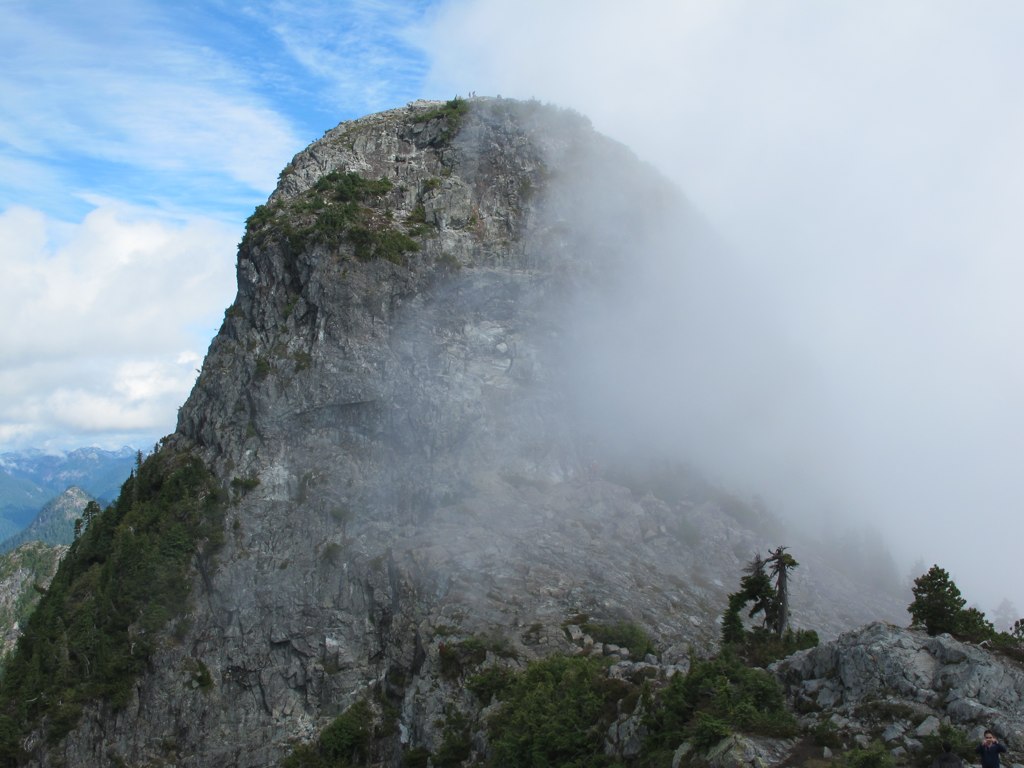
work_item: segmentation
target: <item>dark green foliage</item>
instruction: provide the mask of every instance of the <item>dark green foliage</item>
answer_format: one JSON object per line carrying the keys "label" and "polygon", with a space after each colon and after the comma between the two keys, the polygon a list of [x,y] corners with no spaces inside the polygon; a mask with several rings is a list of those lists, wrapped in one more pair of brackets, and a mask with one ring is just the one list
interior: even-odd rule
{"label": "dark green foliage", "polygon": [[723,721],[717,717],[706,712],[698,712],[688,730],[690,742],[699,750],[706,750],[716,745],[723,739],[732,734],[732,729]]}
{"label": "dark green foliage", "polygon": [[446,719],[444,729],[444,737],[441,745],[433,757],[432,761],[435,768],[457,768],[470,756],[472,747],[469,720],[461,713],[456,712],[449,715]]}
{"label": "dark green foliage", "polygon": [[[166,450],[151,455],[123,485],[118,500],[93,519],[65,556],[48,590],[27,623],[0,687],[0,712],[24,734],[48,718],[47,738],[52,742],[74,727],[84,703],[101,699],[117,709],[128,704],[135,676],[145,667],[160,638],[158,633],[169,619],[182,613],[188,604],[192,564],[209,567],[212,556],[223,540],[223,495],[199,458]],[[8,741],[0,746],[0,764],[16,751]]]}
{"label": "dark green foliage", "polygon": [[[743,607],[748,603],[752,604],[747,617],[753,618],[760,613],[763,619],[763,625],[766,629],[772,625],[778,599],[778,595],[771,582],[770,578],[764,569],[767,564],[757,555],[748,566],[748,574],[741,578],[739,596],[743,598]],[[732,595],[729,602],[732,604]]]}
{"label": "dark green foliage", "polygon": [[283,768],[343,768],[364,763],[367,757],[369,746],[374,734],[375,717],[367,701],[360,701],[350,707],[323,730],[315,744],[298,744],[282,763]]}
{"label": "dark green foliage", "polygon": [[739,592],[731,593],[728,597],[728,606],[722,620],[721,636],[723,646],[740,644],[744,641],[745,629],[740,614],[748,601],[748,596],[742,588]]}
{"label": "dark green foliage", "polygon": [[469,683],[489,697],[492,692],[503,704],[488,724],[492,766],[608,766],[616,763],[603,754],[603,739],[611,722],[621,713],[642,711],[647,737],[639,765],[662,765],[662,758],[688,739],[700,750],[711,746],[735,731],[781,737],[796,735],[797,723],[786,707],[783,692],[775,678],[765,670],[746,667],[736,655],[727,652],[714,660],[693,660],[688,676],[676,675],[661,690],[652,690],[647,682],[637,685],[608,677],[604,661],[590,657],[553,657],[529,664],[523,672],[497,676],[491,679],[482,672]]}
{"label": "dark green foliage", "polygon": [[959,637],[977,642],[995,637],[996,633],[994,626],[988,621],[984,613],[975,607],[969,607],[962,611],[958,617],[957,625],[955,634]]}
{"label": "dark green foliage", "polygon": [[515,673],[505,667],[491,666],[484,669],[479,673],[470,677],[466,682],[466,686],[485,706],[494,698],[503,699],[515,679]]}
{"label": "dark green foliage", "polygon": [[491,764],[505,768],[532,768],[536,766],[560,766],[564,768],[586,768],[611,765],[611,760],[603,752],[604,735],[615,714],[615,704],[625,692],[619,685],[610,685],[600,661],[591,658],[554,656],[530,665],[513,683],[502,708],[490,723],[492,755]]}
{"label": "dark green foliage", "polygon": [[[765,666],[775,660],[802,649],[817,646],[818,640],[817,633],[809,630],[794,630],[788,626],[788,572],[799,564],[781,545],[766,560],[756,554],[746,568],[746,574],[740,579],[740,589],[728,596],[728,605],[722,619],[722,644],[753,666]],[[748,604],[752,605],[747,614],[750,619],[762,614],[762,626],[748,631],[744,626],[741,614]]]}
{"label": "dark green foliage", "polygon": [[732,654],[726,653],[712,660],[695,660],[686,676],[675,676],[657,699],[647,717],[650,745],[655,748],[671,748],[688,739],[701,742],[698,746],[710,746],[709,740],[714,736],[716,742],[734,730],[780,737],[794,735],[797,731],[796,722],[785,706],[783,692],[776,679],[764,670],[746,667]]}
{"label": "dark green foliage", "polygon": [[374,716],[366,701],[360,701],[350,707],[323,730],[318,741],[321,753],[330,764],[343,764],[347,761],[353,763],[364,758],[372,733]]}
{"label": "dark green foliage", "polygon": [[324,175],[307,191],[293,200],[259,206],[249,219],[243,245],[258,245],[270,238],[282,240],[296,252],[318,243],[334,248],[346,243],[352,247],[354,256],[363,261],[382,259],[404,265],[405,254],[419,250],[419,244],[405,233],[390,224],[386,200],[393,187],[387,179],[370,180],[354,173],[337,170]]}
{"label": "dark green foliage", "polygon": [[[399,265],[405,264],[405,254],[419,250],[419,245],[409,236],[395,229],[377,230],[360,230],[362,234],[356,247],[355,254],[357,258],[366,261],[376,259],[383,259]],[[355,233],[357,229],[353,228],[350,234],[354,243],[356,243]]]}
{"label": "dark green foliage", "polygon": [[914,600],[907,608],[912,618],[911,626],[925,629],[929,635],[948,633],[958,638],[977,642],[996,638],[997,634],[993,626],[977,608],[965,608],[966,602],[947,571],[934,564],[926,573],[915,579],[912,589]]}
{"label": "dark green foliage", "polygon": [[261,356],[256,358],[254,370],[254,379],[257,381],[261,381],[267,378],[272,371],[272,366],[269,360]]}
{"label": "dark green foliage", "polygon": [[952,752],[962,758],[967,766],[971,764],[976,760],[975,748],[978,743],[968,738],[967,734],[948,724],[943,724],[936,733],[921,738],[922,749],[914,753],[914,763],[921,768],[925,768],[930,765],[933,759],[942,752],[942,744],[947,743],[952,748]]}
{"label": "dark green foliage", "polygon": [[426,748],[420,747],[416,747],[405,752],[402,756],[402,764],[403,768],[427,768],[432,754]]}
{"label": "dark green foliage", "polygon": [[1014,634],[1003,632],[997,632],[991,637],[990,642],[989,649],[994,652],[1023,664],[1024,664],[1024,642],[1021,638]]}
{"label": "dark green foliage", "polygon": [[389,181],[383,178],[376,180],[367,179],[356,173],[344,173],[340,171],[333,171],[319,178],[312,188],[314,192],[322,197],[326,202],[350,203],[366,201],[371,198],[382,196],[391,190],[393,186]]}
{"label": "dark green foliage", "polygon": [[324,760],[315,746],[303,744],[293,747],[293,751],[282,761],[282,768],[329,768],[328,763]]}
{"label": "dark green foliage", "polygon": [[957,618],[966,603],[959,590],[946,571],[934,564],[926,573],[915,579],[912,591],[915,600],[907,607],[912,617],[912,626],[926,629],[929,635],[955,632]]}
{"label": "dark green foliage", "polygon": [[836,749],[840,747],[842,742],[837,728],[831,719],[825,719],[818,723],[811,731],[811,737],[815,745],[822,747],[827,747],[831,749]]}
{"label": "dark green foliage", "polygon": [[210,689],[213,685],[213,678],[207,666],[200,660],[196,662],[196,667],[192,677],[193,682],[201,689]]}
{"label": "dark green foliage", "polygon": [[443,130],[432,144],[439,145],[448,144],[458,132],[469,110],[469,102],[459,97],[455,97],[443,105],[424,112],[416,116],[416,122],[428,122],[439,119],[444,120],[445,124]]}
{"label": "dark green foliage", "polygon": [[467,667],[472,667],[481,664],[486,658],[487,649],[482,639],[472,637],[457,643],[442,643],[439,647],[439,657],[442,675],[447,678],[454,679],[461,675]]}
{"label": "dark green foliage", "polygon": [[895,760],[885,745],[879,742],[873,742],[867,749],[854,749],[846,753],[842,761],[844,768],[894,768]]}
{"label": "dark green foliage", "polygon": [[749,666],[766,667],[773,662],[786,657],[800,650],[816,647],[819,643],[818,634],[813,630],[794,630],[790,628],[780,638],[773,633],[763,629],[756,629],[745,633],[741,642],[732,646],[732,650]]}
{"label": "dark green foliage", "polygon": [[259,478],[255,476],[247,477],[233,477],[230,483],[232,490],[239,496],[244,495],[258,486],[260,482]]}
{"label": "dark green foliage", "polygon": [[580,628],[598,642],[612,644],[627,648],[630,652],[631,658],[637,658],[641,659],[647,654],[655,652],[653,641],[643,628],[633,623],[621,621],[610,623],[602,623],[586,621]]}

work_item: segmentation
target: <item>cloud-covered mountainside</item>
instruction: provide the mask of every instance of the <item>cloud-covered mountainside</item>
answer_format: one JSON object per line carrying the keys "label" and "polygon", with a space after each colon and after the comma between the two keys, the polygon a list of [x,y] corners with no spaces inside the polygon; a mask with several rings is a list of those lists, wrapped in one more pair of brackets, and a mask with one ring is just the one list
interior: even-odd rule
{"label": "cloud-covered mountainside", "polygon": [[[238,289],[176,428],[72,546],[4,680],[7,724],[31,765],[155,764],[273,766],[345,711],[376,722],[373,741],[350,746],[375,765],[410,765],[432,753],[438,766],[452,732],[481,734],[490,697],[468,682],[481,669],[510,670],[555,653],[580,654],[601,627],[637,627],[650,639],[652,676],[684,669],[691,649],[714,650],[727,599],[754,553],[787,544],[799,560],[789,586],[793,623],[828,638],[873,619],[904,621],[906,601],[881,552],[850,542],[844,557],[787,529],[779,517],[710,483],[693,468],[703,447],[728,448],[715,426],[732,409],[744,409],[757,387],[755,344],[731,345],[735,334],[772,334],[763,323],[716,322],[716,298],[731,290],[720,247],[677,190],[578,115],[535,103],[476,99],[417,103],[337,126],[291,161],[268,203],[254,212],[238,252]],[[476,736],[462,759],[483,759],[487,745]]]}

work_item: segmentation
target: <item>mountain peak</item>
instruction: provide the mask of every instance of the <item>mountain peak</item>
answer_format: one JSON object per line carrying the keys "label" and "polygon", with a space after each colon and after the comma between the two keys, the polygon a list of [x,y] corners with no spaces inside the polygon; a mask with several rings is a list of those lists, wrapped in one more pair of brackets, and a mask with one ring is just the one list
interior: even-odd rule
{"label": "mountain peak", "polygon": [[[149,626],[138,682],[118,686],[119,703],[90,702],[61,747],[69,765],[84,765],[102,749],[131,764],[172,759],[181,766],[277,764],[295,741],[309,741],[339,713],[361,702],[393,712],[397,725],[381,748],[391,765],[409,747],[438,748],[452,707],[478,718],[484,705],[465,692],[465,671],[489,658],[515,663],[580,650],[565,629],[583,614],[599,623],[641,625],[668,665],[684,661],[692,647],[714,648],[729,587],[772,530],[770,516],[715,489],[680,462],[657,427],[663,410],[639,357],[671,358],[666,335],[703,332],[657,314],[668,297],[660,283],[684,287],[672,299],[706,288],[681,282],[682,266],[711,258],[710,236],[677,190],[618,143],[599,135],[577,114],[532,102],[475,99],[423,102],[340,124],[290,161],[272,197],[251,216],[238,252],[238,290],[172,434],[151,459],[154,469],[130,489],[158,494],[177,483],[158,474],[159,462],[177,466],[176,456],[198,457],[230,498],[222,536],[203,533],[220,548],[190,560],[188,613],[157,631],[140,619],[126,631]],[[826,635],[894,609],[892,600],[857,593],[822,560],[806,559],[814,578],[792,577],[793,612]],[[111,537],[143,534],[104,516]],[[126,515],[135,501],[123,497],[108,515]],[[123,575],[125,592],[146,590]],[[687,403],[682,390],[670,402]]]}

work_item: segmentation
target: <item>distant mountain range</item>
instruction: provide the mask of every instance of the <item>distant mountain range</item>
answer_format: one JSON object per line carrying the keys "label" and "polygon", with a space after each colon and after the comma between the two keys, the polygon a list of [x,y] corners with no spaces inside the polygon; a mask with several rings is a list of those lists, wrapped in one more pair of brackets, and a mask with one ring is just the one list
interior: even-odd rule
{"label": "distant mountain range", "polygon": [[117,497],[120,487],[130,474],[138,452],[128,446],[115,451],[110,451],[97,448],[82,448],[64,453],[56,454],[34,449],[0,454],[0,542],[18,533],[33,521],[42,508],[72,486],[76,486],[104,506]]}

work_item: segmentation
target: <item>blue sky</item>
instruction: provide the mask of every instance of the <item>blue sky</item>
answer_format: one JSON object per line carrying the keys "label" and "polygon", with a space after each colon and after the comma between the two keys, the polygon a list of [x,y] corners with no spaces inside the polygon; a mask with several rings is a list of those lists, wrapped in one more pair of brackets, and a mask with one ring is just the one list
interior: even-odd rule
{"label": "blue sky", "polygon": [[0,225],[5,273],[0,415],[0,448],[131,444],[145,447],[173,429],[176,409],[188,392],[202,356],[234,292],[234,251],[246,217],[272,191],[278,172],[295,153],[338,122],[421,96],[428,60],[407,38],[409,27],[423,20],[429,4],[412,2],[236,3],[121,0],[90,6],[59,0],[0,3],[0,100]]}
{"label": "blue sky", "polygon": [[[962,521],[1004,540],[1024,537],[1019,459],[1024,453],[1024,215],[1024,52],[1024,5],[1017,2],[730,0],[432,0],[326,0],[230,2],[0,0],[0,448],[150,445],[169,431],[234,292],[235,251],[246,218],[268,195],[287,160],[338,122],[417,99],[470,93],[539,99],[576,109],[676,182],[734,250],[722,269],[758,295],[758,308],[786,340],[784,359],[801,358],[795,370],[745,372],[751,381],[790,380],[788,391],[767,393],[759,427],[724,412],[708,459],[729,483],[795,508],[861,515],[883,527],[910,557],[923,536],[950,570],[991,559]],[[1000,571],[999,582],[1024,583],[1024,570]],[[752,312],[750,307],[722,305],[720,318]],[[991,581],[973,575],[978,590],[998,591]],[[673,350],[698,359],[710,350]]]}

